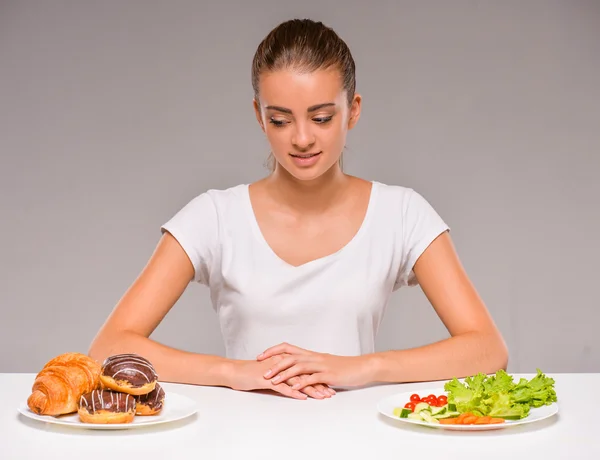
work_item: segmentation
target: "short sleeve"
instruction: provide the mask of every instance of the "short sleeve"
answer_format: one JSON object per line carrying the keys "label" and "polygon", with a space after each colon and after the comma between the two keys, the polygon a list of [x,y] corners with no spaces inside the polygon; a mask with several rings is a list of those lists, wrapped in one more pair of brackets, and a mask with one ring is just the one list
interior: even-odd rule
{"label": "short sleeve", "polygon": [[203,193],[190,201],[166,223],[161,226],[161,233],[168,231],[179,243],[186,253],[194,267],[195,271],[194,281],[209,286],[211,271],[218,258],[219,238],[219,222],[217,210],[214,202],[209,193]]}
{"label": "short sleeve", "polygon": [[413,268],[416,262],[429,245],[442,233],[449,230],[449,227],[432,206],[425,198],[416,191],[412,190],[406,204],[403,208],[402,215],[401,235],[402,241],[402,260],[394,288],[397,289],[403,286],[416,286],[418,282],[414,273]]}

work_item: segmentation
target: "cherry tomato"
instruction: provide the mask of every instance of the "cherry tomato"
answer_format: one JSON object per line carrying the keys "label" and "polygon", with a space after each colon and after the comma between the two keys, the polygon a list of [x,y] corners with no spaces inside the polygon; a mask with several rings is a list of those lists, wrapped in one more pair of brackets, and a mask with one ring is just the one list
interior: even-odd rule
{"label": "cherry tomato", "polygon": [[417,394],[412,394],[410,398],[410,401],[413,402],[421,402],[421,399],[419,395]]}
{"label": "cherry tomato", "polygon": [[417,403],[413,401],[406,403],[404,407],[407,409],[409,409],[414,412],[415,407]]}
{"label": "cherry tomato", "polygon": [[428,396],[421,401],[425,402],[431,406],[437,406],[438,402],[436,397],[432,395],[430,395]]}
{"label": "cherry tomato", "polygon": [[447,404],[448,400],[446,395],[441,395],[437,398],[439,406],[443,406]]}

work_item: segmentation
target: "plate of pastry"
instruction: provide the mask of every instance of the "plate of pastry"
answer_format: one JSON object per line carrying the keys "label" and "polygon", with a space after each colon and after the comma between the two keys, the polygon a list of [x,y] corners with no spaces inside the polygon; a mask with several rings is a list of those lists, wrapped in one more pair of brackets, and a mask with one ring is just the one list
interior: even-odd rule
{"label": "plate of pastry", "polygon": [[122,354],[110,356],[101,365],[86,355],[78,353],[65,353],[50,360],[37,375],[34,381],[30,396],[18,409],[21,414],[37,421],[88,429],[129,429],[173,422],[191,416],[197,412],[195,401],[185,396],[172,392],[167,393],[158,381],[158,376],[152,364],[145,358],[136,354]]}

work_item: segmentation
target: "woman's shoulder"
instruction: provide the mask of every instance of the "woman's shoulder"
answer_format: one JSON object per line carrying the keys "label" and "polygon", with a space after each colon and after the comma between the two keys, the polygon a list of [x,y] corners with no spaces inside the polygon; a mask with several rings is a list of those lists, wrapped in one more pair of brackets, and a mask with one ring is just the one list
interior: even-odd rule
{"label": "woman's shoulder", "polygon": [[410,201],[413,195],[417,193],[413,188],[405,185],[385,183],[378,181],[372,181],[373,185],[373,190],[377,195],[378,200],[384,202],[386,206],[395,204],[401,206],[407,205]]}
{"label": "woman's shoulder", "polygon": [[394,195],[398,196],[409,195],[414,192],[414,189],[405,185],[397,184],[392,184],[373,180],[372,183],[382,191],[390,195]]}
{"label": "woman's shoulder", "polygon": [[390,184],[374,181],[374,186],[377,190],[379,206],[384,212],[402,216],[405,221],[418,220],[424,216],[437,214],[435,207],[430,201],[428,197],[417,189],[409,186],[397,184]]}
{"label": "woman's shoulder", "polygon": [[211,222],[216,223],[225,219],[227,215],[235,214],[245,203],[247,191],[247,184],[239,184],[228,187],[220,188],[206,188],[185,199],[184,203],[172,218],[171,222],[185,224],[192,222],[196,222],[205,226],[210,225]]}
{"label": "woman's shoulder", "polygon": [[221,210],[229,208],[233,205],[242,202],[246,199],[248,184],[243,183],[226,187],[218,188],[207,188],[198,192],[189,199],[188,200],[192,205],[195,203],[200,206],[202,204],[209,205],[217,210]]}
{"label": "woman's shoulder", "polygon": [[210,196],[213,200],[234,200],[239,199],[244,196],[247,191],[248,185],[249,184],[244,183],[218,188],[208,188],[201,192],[201,195],[206,195]]}

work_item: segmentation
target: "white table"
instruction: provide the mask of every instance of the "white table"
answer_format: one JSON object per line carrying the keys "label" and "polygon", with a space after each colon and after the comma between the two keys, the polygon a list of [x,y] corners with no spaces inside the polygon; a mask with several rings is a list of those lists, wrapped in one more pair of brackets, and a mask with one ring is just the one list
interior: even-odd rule
{"label": "white table", "polygon": [[375,408],[381,398],[400,392],[413,391],[439,385],[430,383],[403,385],[387,385],[340,392],[331,399],[297,401],[269,394],[237,392],[231,389],[164,384],[165,390],[188,396],[197,401],[200,410],[197,415],[172,424],[130,430],[110,431],[84,430],[31,420],[18,413],[17,409],[28,397],[35,374],[0,374],[0,460],[19,459],[137,460],[166,459],[278,459],[365,459],[386,458],[507,460],[520,459],[600,459],[600,417],[595,409],[600,388],[600,374],[548,374],[555,378],[560,410],[558,415],[540,422],[496,431],[472,432],[454,432],[405,424],[381,416]]}

